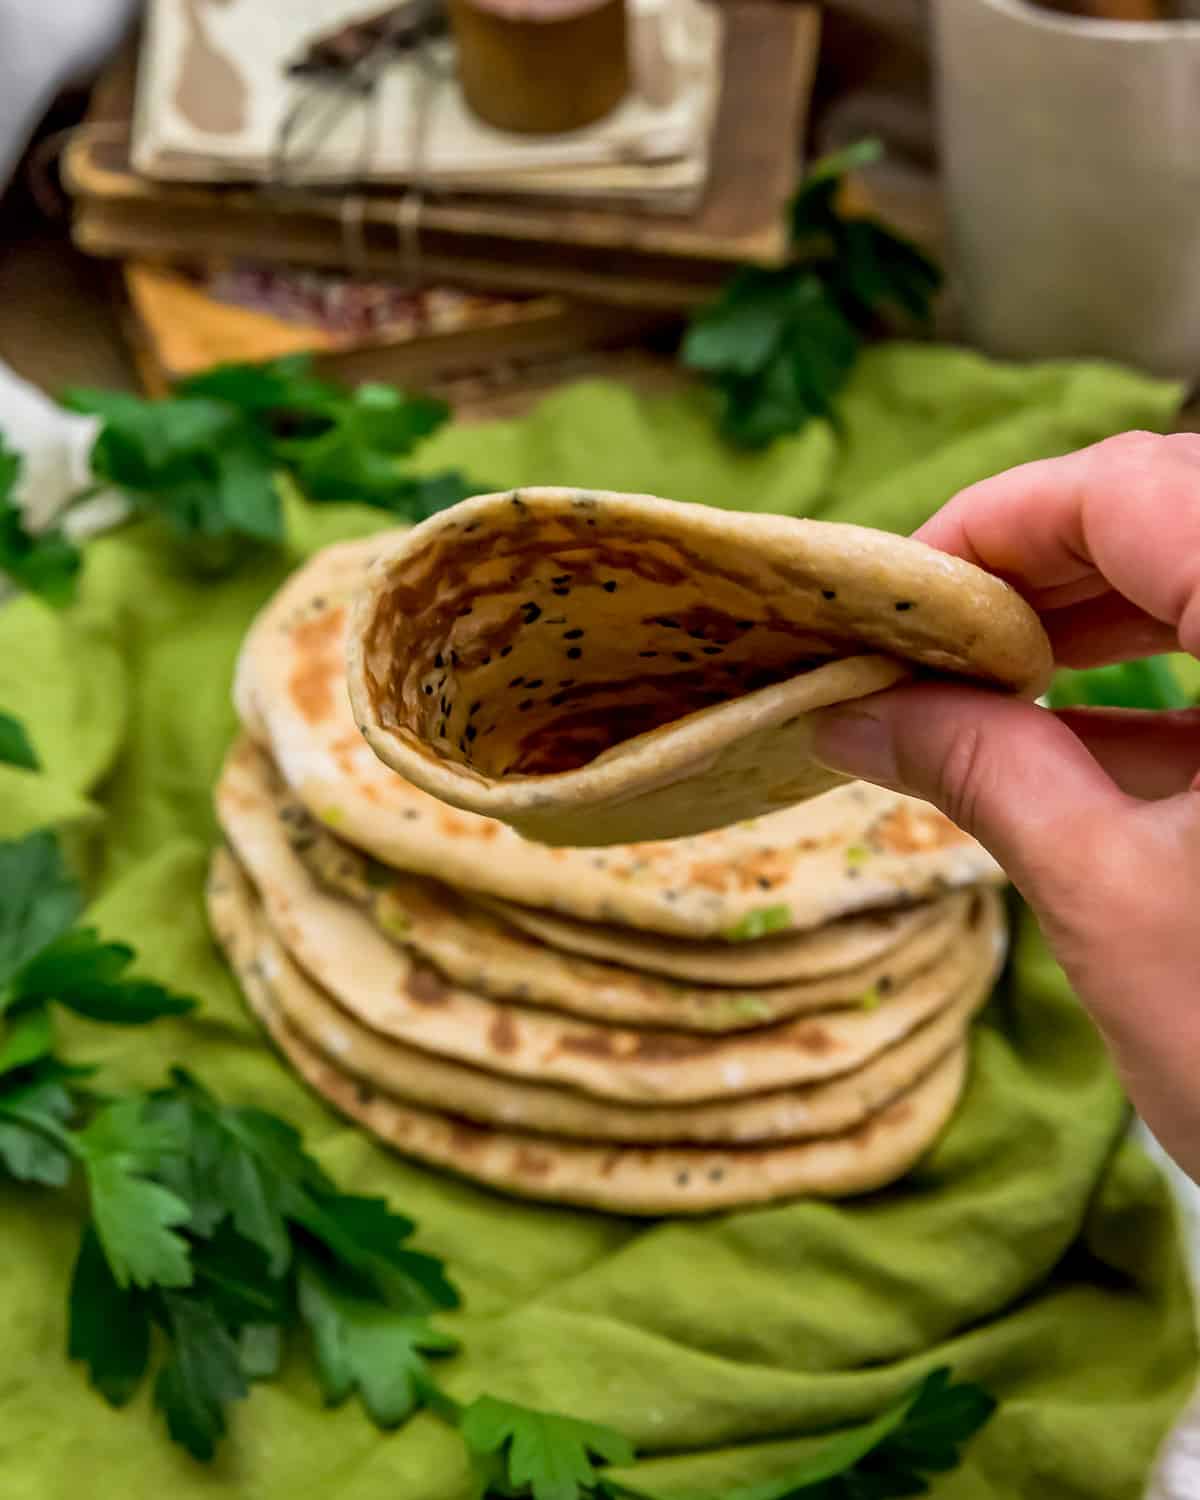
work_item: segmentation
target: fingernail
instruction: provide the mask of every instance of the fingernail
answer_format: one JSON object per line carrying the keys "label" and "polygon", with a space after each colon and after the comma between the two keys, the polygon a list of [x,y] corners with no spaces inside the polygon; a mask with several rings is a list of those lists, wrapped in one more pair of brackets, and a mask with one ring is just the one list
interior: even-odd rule
{"label": "fingernail", "polygon": [[815,715],[813,750],[816,759],[831,769],[873,782],[894,783],[899,779],[894,746],[889,725],[880,717],[855,709],[827,709]]}

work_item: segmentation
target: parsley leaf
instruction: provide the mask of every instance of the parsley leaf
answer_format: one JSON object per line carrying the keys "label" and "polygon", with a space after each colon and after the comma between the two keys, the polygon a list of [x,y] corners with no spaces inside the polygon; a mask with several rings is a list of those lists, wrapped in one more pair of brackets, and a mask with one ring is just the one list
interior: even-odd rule
{"label": "parsley leaf", "polygon": [[138,1289],[118,1285],[93,1226],[87,1225],[83,1231],[72,1276],[69,1298],[68,1356],[86,1363],[92,1383],[113,1406],[122,1406],[134,1394],[148,1367],[150,1356],[151,1315],[148,1296]]}
{"label": "parsley leaf", "polygon": [[5,1078],[0,1095],[0,1163],[17,1180],[37,1182],[50,1187],[63,1187],[70,1179],[74,1158],[70,1142],[63,1139],[64,1128],[74,1112],[75,1103],[63,1080],[64,1070],[52,1063],[40,1062],[23,1077]]}
{"label": "parsley leaf", "polygon": [[7,989],[18,970],[73,924],[82,908],[82,895],[64,860],[57,840],[51,832],[39,831],[17,841],[0,842],[0,997],[7,997]]}
{"label": "parsley leaf", "polygon": [[[773,1479],[714,1494],[687,1496],[686,1500],[839,1500],[898,1500],[927,1492],[929,1475],[948,1471],[959,1464],[962,1446],[988,1421],[997,1403],[981,1386],[966,1382],[952,1384],[949,1368],[936,1368],[912,1391],[870,1423],[833,1438],[788,1472]],[[628,1485],[603,1485],[611,1499],[642,1496],[640,1491]]]}
{"label": "parsley leaf", "polygon": [[226,1433],[225,1404],[248,1395],[248,1385],[236,1343],[211,1306],[192,1297],[168,1292],[163,1295],[166,1325],[170,1336],[170,1352],[155,1382],[155,1403],[166,1417],[169,1434],[199,1460],[212,1459],[218,1439]]}
{"label": "parsley leaf", "polygon": [[54,1043],[53,1025],[48,1007],[42,1003],[22,1008],[11,1016],[7,1032],[0,1046],[0,1075],[11,1073],[23,1068],[52,1052]]}
{"label": "parsley leaf", "polygon": [[722,430],[731,441],[748,448],[759,448],[803,425],[811,416],[832,416],[834,398],[852,370],[864,340],[885,312],[925,323],[942,274],[921,250],[873,219],[843,217],[836,206],[844,174],[879,158],[879,144],[870,140],[814,163],[790,209],[792,243],[790,263],[781,269],[746,267],[738,271],[715,300],[696,315],[680,349],[683,364],[706,375],[717,397]]}
{"label": "parsley leaf", "polygon": [[23,462],[19,454],[8,448],[0,436],[0,571],[22,588],[39,596],[55,607],[65,606],[74,599],[81,558],[79,551],[59,528],[50,528],[34,533],[27,528],[23,513],[11,496]]}
{"label": "parsley leaf", "polygon": [[172,992],[153,982],[122,977],[135,958],[132,949],[123,944],[102,942],[94,929],[82,928],[66,932],[46,945],[10,979],[6,994],[9,1003],[56,1001],[78,1014],[97,1021],[129,1025],[143,1024],[163,1016],[184,1014],[195,1008],[196,1001]]}
{"label": "parsley leaf", "polygon": [[357,1389],[364,1405],[376,1423],[383,1428],[397,1426],[423,1404],[439,1404],[425,1355],[450,1353],[457,1349],[457,1342],[419,1316],[399,1316],[385,1304],[356,1296],[309,1259],[298,1268],[298,1302],[300,1314],[311,1331],[318,1374],[328,1404],[339,1404]]}
{"label": "parsley leaf", "polygon": [[594,1492],[599,1481],[598,1466],[604,1464],[628,1465],[634,1461],[634,1448],[621,1434],[605,1426],[484,1396],[469,1405],[460,1419],[460,1432],[471,1453],[481,1460],[499,1460],[498,1482],[504,1494],[539,1500],[583,1500]]}
{"label": "parsley leaf", "polygon": [[146,1100],[131,1095],[104,1106],[75,1138],[86,1176],[97,1235],[118,1285],[181,1287],[190,1284],[193,1274],[186,1240],[176,1231],[191,1218],[187,1202],[150,1178],[161,1156],[181,1152],[184,1144],[170,1127],[147,1117]]}
{"label": "parsley leaf", "polygon": [[0,711],[0,764],[7,764],[22,769],[36,771],[40,769],[40,763],[23,726],[20,722],[8,714]]}

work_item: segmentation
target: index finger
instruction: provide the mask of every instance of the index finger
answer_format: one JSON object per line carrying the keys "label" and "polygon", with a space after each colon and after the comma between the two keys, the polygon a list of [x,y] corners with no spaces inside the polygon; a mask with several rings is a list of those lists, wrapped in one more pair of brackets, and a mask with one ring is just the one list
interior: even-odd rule
{"label": "index finger", "polygon": [[1146,614],[1175,628],[1184,648],[1195,653],[1200,645],[1200,435],[1128,433],[1064,457],[1030,463],[971,486],[953,499],[916,534],[920,539],[1004,577],[1041,610],[1058,609],[1095,598],[1111,588]]}

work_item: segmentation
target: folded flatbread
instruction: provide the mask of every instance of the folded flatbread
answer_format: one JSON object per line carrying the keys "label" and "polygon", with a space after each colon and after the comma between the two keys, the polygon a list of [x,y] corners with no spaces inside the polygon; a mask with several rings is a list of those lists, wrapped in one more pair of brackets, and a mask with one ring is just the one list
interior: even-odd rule
{"label": "folded flatbread", "polygon": [[866,696],[917,671],[934,671],[987,687],[1035,696],[1046,688],[1053,667],[1050,644],[1034,610],[1003,580],[914,540],[850,525],[723,510],[635,495],[542,487],[479,497],[442,512],[392,543],[372,568],[357,602],[349,639],[348,682],[357,725],[380,759],[417,785],[457,808],[497,818],[542,843],[595,846],[688,836],[779,810],[826,791],[846,780],[813,758],[811,711]]}

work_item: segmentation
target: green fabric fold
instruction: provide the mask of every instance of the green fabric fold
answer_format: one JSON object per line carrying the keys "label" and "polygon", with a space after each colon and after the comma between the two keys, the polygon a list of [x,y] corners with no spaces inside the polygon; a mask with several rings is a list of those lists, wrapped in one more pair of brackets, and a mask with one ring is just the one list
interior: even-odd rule
{"label": "green fabric fold", "polygon": [[[1003,1403],[958,1470],[933,1487],[945,1500],[1127,1500],[1139,1494],[1156,1446],[1190,1390],[1197,1366],[1194,1324],[1172,1206],[1160,1177],[1124,1138],[1128,1112],[1101,1045],[1028,917],[1015,902],[1014,961],[976,1033],[967,1098],[948,1133],[904,1183],[854,1202],[793,1204],[690,1222],[647,1223],[518,1203],[402,1161],[339,1120],[296,1083],[259,1036],[207,934],[201,899],[205,862],[215,836],[210,787],[235,725],[228,695],[234,654],[250,618],[292,563],[323,542],[379,527],[379,513],[289,502],[293,552],[218,583],[190,578],[151,527],[132,528],[90,546],[79,606],[64,616],[22,599],[0,613],[0,708],[27,722],[43,771],[0,771],[0,836],[16,836],[45,821],[67,821],[96,896],[88,920],[139,949],[141,971],[201,998],[197,1014],[130,1033],[75,1022],[65,1027],[70,1056],[101,1063],[107,1083],[153,1083],[179,1059],[227,1100],[251,1100],[301,1125],[331,1172],[355,1190],[381,1192],[420,1223],[420,1245],[447,1258],[465,1307],[448,1320],[465,1352],[440,1368],[457,1398],[487,1391],[616,1425],[639,1446],[638,1484],[659,1496],[713,1492],[780,1473],[823,1432],[870,1418],[938,1362],[987,1384]],[[641,401],[614,385],[587,384],[560,391],[524,420],[445,430],[422,453],[422,467],[461,466],[482,484],[572,483],[911,529],[959,487],[1009,464],[1063,452],[1125,427],[1169,428],[1180,390],[1100,363],[1002,367],[965,352],[893,344],[864,356],[841,403],[840,431],[818,423],[760,455],[733,454],[713,434],[703,393]],[[108,1409],[65,1358],[66,1287],[78,1226],[75,1206],[43,1191],[4,1186],[0,1265],[5,1353],[3,1494],[18,1500],[235,1495],[253,1500],[470,1500],[472,1485],[458,1441],[431,1416],[381,1435],[354,1404],[327,1412],[301,1359],[234,1412],[230,1440],[209,1468],[170,1445],[145,1393],[121,1414]]]}

